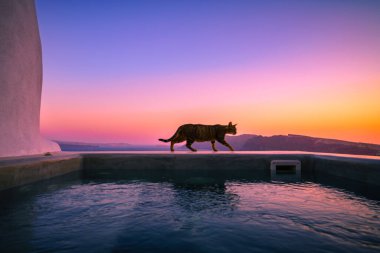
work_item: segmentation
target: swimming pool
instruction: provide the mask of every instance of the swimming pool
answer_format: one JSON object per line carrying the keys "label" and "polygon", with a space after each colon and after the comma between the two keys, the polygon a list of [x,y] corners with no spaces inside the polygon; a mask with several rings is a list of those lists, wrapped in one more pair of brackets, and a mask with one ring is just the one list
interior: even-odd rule
{"label": "swimming pool", "polygon": [[160,170],[128,170],[129,173],[98,169],[85,171],[0,192],[1,201],[0,216],[1,252],[380,252],[380,200],[377,192],[363,190],[362,186],[342,188],[337,180],[321,181],[303,174],[301,180],[289,182],[272,181],[268,173],[237,171],[226,173],[215,170],[195,170],[164,172]]}

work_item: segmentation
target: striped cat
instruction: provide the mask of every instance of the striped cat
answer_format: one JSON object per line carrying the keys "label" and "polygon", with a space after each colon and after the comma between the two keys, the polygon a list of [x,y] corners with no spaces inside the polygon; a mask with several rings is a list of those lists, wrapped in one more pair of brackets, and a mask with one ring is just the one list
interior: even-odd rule
{"label": "striped cat", "polygon": [[186,141],[186,147],[193,151],[198,151],[191,146],[195,141],[200,142],[211,141],[213,151],[218,151],[215,147],[215,140],[222,144],[228,147],[231,151],[235,150],[225,140],[225,134],[231,134],[235,135],[237,131],[236,130],[236,124],[233,125],[230,121],[228,125],[211,125],[191,124],[187,124],[180,126],[172,137],[168,139],[159,139],[159,141],[166,142],[171,142],[170,150],[174,152],[174,144]]}

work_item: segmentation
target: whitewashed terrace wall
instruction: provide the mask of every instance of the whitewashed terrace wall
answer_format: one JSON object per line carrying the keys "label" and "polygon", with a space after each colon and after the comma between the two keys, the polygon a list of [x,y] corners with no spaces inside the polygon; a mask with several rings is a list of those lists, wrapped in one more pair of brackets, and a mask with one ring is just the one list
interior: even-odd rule
{"label": "whitewashed terrace wall", "polygon": [[60,149],[56,143],[46,140],[40,136],[40,113],[42,82],[42,63],[41,44],[36,13],[34,0],[0,0],[0,157],[29,155],[38,154],[49,151],[59,151]]}

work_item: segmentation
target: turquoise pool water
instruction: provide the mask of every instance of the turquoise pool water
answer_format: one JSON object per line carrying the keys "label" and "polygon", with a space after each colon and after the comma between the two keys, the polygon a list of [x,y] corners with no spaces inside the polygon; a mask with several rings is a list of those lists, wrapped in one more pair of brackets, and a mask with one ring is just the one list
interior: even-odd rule
{"label": "turquoise pool water", "polygon": [[242,177],[191,173],[184,176],[170,176],[147,172],[142,173],[136,172],[130,173],[126,176],[114,175],[101,172],[83,176],[72,175],[21,187],[0,193],[0,244],[1,252],[380,252],[380,201],[376,197],[376,193],[369,197],[360,193],[305,179],[297,182],[273,182],[264,175]]}

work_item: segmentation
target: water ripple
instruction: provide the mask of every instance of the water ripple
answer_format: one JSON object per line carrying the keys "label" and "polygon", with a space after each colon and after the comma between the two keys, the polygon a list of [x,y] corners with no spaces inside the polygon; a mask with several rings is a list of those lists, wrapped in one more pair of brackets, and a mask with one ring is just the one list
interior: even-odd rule
{"label": "water ripple", "polygon": [[378,252],[380,248],[380,203],[340,189],[310,182],[292,183],[277,183],[262,181],[218,181],[197,177],[187,180],[178,182],[171,180],[155,182],[139,180],[121,180],[117,181],[97,180],[85,180],[78,182],[47,185],[41,190],[36,186],[23,189],[23,193],[28,192],[26,197],[3,203],[0,218],[0,232],[2,236],[0,242],[3,252],[143,252],[177,252],[181,251],[196,252],[306,252]]}

